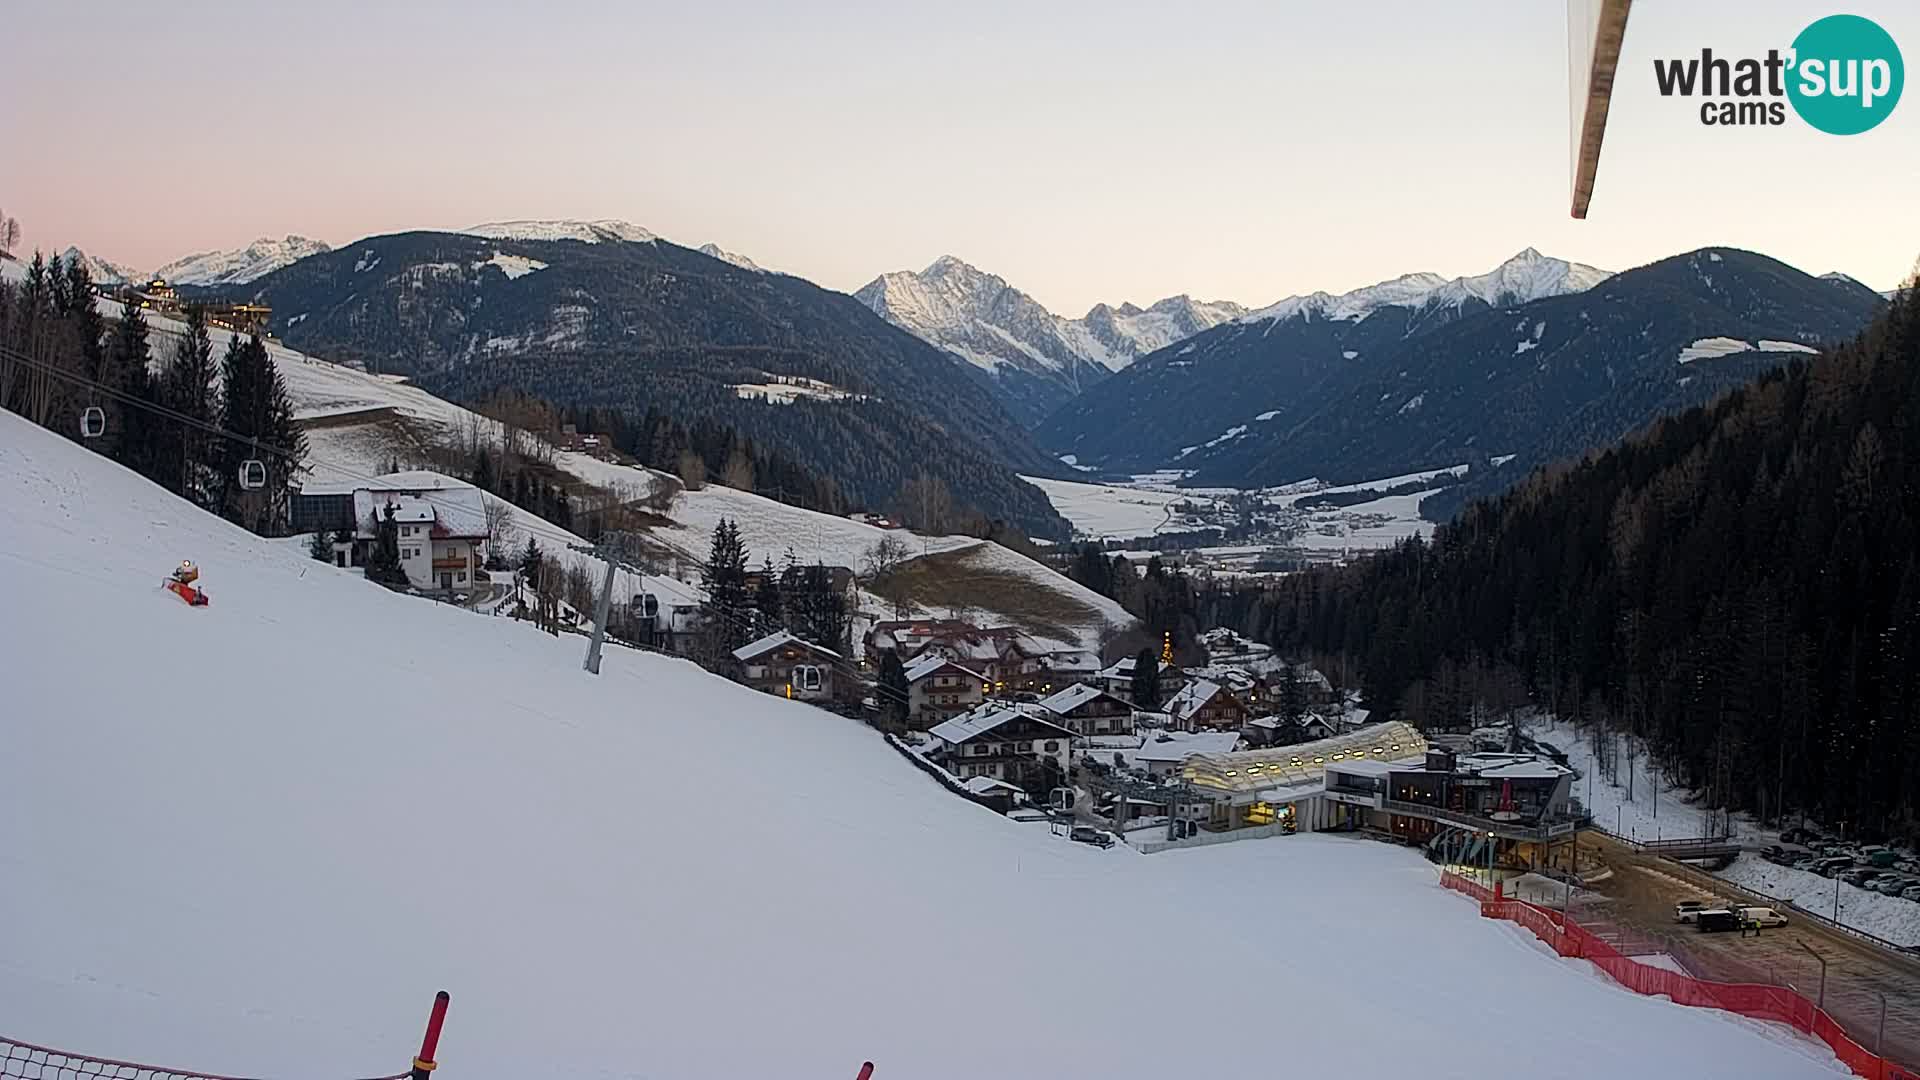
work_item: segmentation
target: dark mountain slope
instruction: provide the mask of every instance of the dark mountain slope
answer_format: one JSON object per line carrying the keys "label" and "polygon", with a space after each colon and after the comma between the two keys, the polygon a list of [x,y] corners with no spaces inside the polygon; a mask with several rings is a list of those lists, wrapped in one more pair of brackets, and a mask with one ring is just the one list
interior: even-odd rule
{"label": "dark mountain slope", "polygon": [[749,434],[840,484],[851,499],[882,505],[921,467],[946,481],[958,499],[1049,536],[1065,528],[1039,491],[1015,478],[1014,471],[1060,472],[972,372],[910,334],[889,325],[855,300],[791,276],[756,272],[662,241],[496,239],[466,234],[418,232],[375,237],[303,260],[255,283],[255,294],[275,308],[275,331],[294,346],[412,377],[436,393],[471,397],[502,387],[524,389],[559,402],[710,417]]}
{"label": "dark mountain slope", "polygon": [[[1370,705],[1437,729],[1468,723],[1472,704],[1535,704],[1644,735],[1681,785],[1708,791],[1714,804],[1774,816],[1796,807],[1867,836],[1920,836],[1920,393],[1920,303],[1896,302],[1857,338],[1816,358],[1801,356],[1715,402],[1660,421],[1617,447],[1534,474],[1504,497],[1476,502],[1427,544],[1415,542],[1345,568],[1290,577],[1255,620],[1280,647],[1343,652],[1361,665]],[[1669,278],[1698,270],[1684,263],[1660,271]]]}
{"label": "dark mountain slope", "polygon": [[[1316,403],[1306,416],[1292,410],[1255,439],[1200,462],[1196,483],[1221,483],[1229,474],[1254,485],[1280,483],[1310,475],[1349,481],[1516,454],[1507,470],[1509,478],[1540,462],[1610,442],[1665,411],[1699,403],[1794,354],[1851,336],[1882,306],[1877,296],[1853,294],[1761,255],[1730,249],[1704,249],[1617,275],[1590,290],[1467,317],[1388,349],[1349,386]],[[1726,338],[1725,345],[1693,346]]]}

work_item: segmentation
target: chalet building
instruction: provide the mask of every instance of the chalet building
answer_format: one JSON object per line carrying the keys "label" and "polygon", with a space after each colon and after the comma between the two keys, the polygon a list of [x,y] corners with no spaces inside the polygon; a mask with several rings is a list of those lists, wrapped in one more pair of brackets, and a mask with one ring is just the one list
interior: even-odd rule
{"label": "chalet building", "polygon": [[1235,695],[1219,684],[1202,679],[1187,684],[1169,699],[1165,708],[1171,719],[1171,727],[1185,731],[1216,730],[1239,732],[1251,718],[1249,710]]}
{"label": "chalet building", "polygon": [[1019,785],[1028,789],[1055,784],[1067,775],[1073,733],[1047,719],[1019,709],[988,704],[936,726],[930,732],[939,747],[936,752],[949,772],[964,781],[983,776]]}
{"label": "chalet building", "polygon": [[877,621],[866,636],[865,644],[870,664],[877,664],[880,656],[891,648],[907,663],[926,655],[938,655],[983,675],[994,692],[1029,691],[1046,693],[1060,688],[1092,663],[1090,656],[1078,650],[1063,650],[1010,627],[983,628],[958,620]]}
{"label": "chalet building", "polygon": [[1083,684],[1074,684],[1043,698],[1038,704],[1051,715],[1054,722],[1080,737],[1111,735],[1130,735],[1134,732],[1133,707],[1129,702],[1095,687]]}
{"label": "chalet building", "polygon": [[1241,741],[1237,732],[1209,732],[1187,733],[1166,733],[1149,740],[1129,756],[1135,766],[1155,777],[1164,777],[1178,774],[1189,759],[1199,756],[1232,753]]}
{"label": "chalet building", "polygon": [[[843,566],[826,566],[830,591],[852,598],[855,584],[855,575],[853,569]],[[748,569],[745,574],[746,588],[752,593],[762,588],[768,573],[764,568]],[[799,571],[804,572],[811,568],[812,563],[798,566]],[[781,570],[776,569],[774,573],[777,582]]]}
{"label": "chalet building", "polygon": [[928,653],[907,664],[905,671],[909,689],[909,717],[922,729],[978,707],[984,700],[988,683],[987,677],[937,654]]}
{"label": "chalet building", "polygon": [[563,424],[559,432],[550,435],[548,439],[558,450],[586,454],[605,461],[614,459],[617,455],[611,435],[603,433],[580,433],[575,424]]}
{"label": "chalet building", "polygon": [[747,685],[762,692],[797,700],[816,702],[833,700],[835,690],[835,666],[843,661],[840,654],[781,630],[734,650],[733,657],[743,665],[742,679]]}
{"label": "chalet building", "polygon": [[[1095,684],[1107,692],[1129,702],[1133,702],[1133,681],[1136,657],[1131,655],[1122,657],[1096,673]],[[1158,675],[1160,695],[1164,702],[1175,694],[1185,685],[1186,677],[1178,668],[1169,666],[1160,668]]]}
{"label": "chalet building", "polygon": [[378,478],[369,485],[356,487],[309,485],[291,499],[291,516],[295,532],[331,532],[334,537],[334,560],[337,566],[365,566],[377,541],[379,525],[392,507],[401,565],[412,588],[432,592],[463,592],[488,583],[484,565],[488,538],[484,494],[470,484],[438,473],[404,472]]}
{"label": "chalet building", "polygon": [[[1309,709],[1326,709],[1338,704],[1338,698],[1328,677],[1310,665],[1304,664],[1286,665],[1291,668],[1298,685],[1303,706]],[[1270,706],[1278,704],[1282,698],[1283,675],[1277,670],[1262,676],[1258,700]]]}
{"label": "chalet building", "polygon": [[1317,714],[1308,713],[1303,715],[1290,724],[1280,716],[1263,716],[1250,719],[1242,729],[1242,735],[1251,746],[1258,748],[1289,745],[1300,742],[1329,738],[1345,730],[1344,726]]}

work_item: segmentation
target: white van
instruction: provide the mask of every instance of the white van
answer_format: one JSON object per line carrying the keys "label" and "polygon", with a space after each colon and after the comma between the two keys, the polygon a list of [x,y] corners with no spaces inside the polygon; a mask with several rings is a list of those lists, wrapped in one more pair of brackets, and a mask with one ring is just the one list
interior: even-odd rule
{"label": "white van", "polygon": [[1773,908],[1758,906],[1749,906],[1738,909],[1738,913],[1743,921],[1765,928],[1783,927],[1788,925],[1788,918]]}

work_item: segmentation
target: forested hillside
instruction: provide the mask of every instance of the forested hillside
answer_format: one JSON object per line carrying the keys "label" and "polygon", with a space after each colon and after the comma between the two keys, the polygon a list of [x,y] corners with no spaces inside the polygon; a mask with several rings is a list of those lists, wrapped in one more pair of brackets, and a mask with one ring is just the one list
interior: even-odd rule
{"label": "forested hillside", "polygon": [[857,301],[791,276],[756,272],[660,240],[588,242],[417,232],[376,237],[304,260],[255,282],[255,296],[274,306],[274,328],[289,344],[376,370],[406,374],[440,396],[474,401],[500,390],[527,391],[569,406],[615,408],[637,418],[649,410],[722,423],[838,483],[850,502],[883,506],[923,469],[973,506],[1045,536],[1066,530],[1042,494],[1014,474],[1059,471],[1004,409],[978,373],[876,316]]}
{"label": "forested hillside", "polygon": [[1247,617],[1282,647],[1342,654],[1359,664],[1369,704],[1432,728],[1462,727],[1474,705],[1536,704],[1645,736],[1679,784],[1708,791],[1713,802],[1770,816],[1796,808],[1869,835],[1920,833],[1920,376],[1920,308],[1907,293],[1852,342],[1774,372],[1712,403],[1659,422],[1613,449],[1540,472],[1501,498],[1474,503],[1429,543],[1416,541],[1342,569],[1294,576]]}

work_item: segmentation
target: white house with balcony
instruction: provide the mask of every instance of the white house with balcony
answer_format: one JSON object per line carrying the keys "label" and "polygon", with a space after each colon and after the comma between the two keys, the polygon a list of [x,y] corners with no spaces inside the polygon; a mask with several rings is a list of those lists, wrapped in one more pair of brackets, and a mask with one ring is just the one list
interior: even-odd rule
{"label": "white house with balcony", "polygon": [[373,484],[353,489],[354,545],[361,550],[356,562],[364,563],[378,537],[378,528],[391,506],[396,527],[400,562],[410,585],[423,591],[456,592],[473,588],[481,581],[488,537],[484,493],[472,485],[448,476],[427,472],[403,472],[378,478]]}

